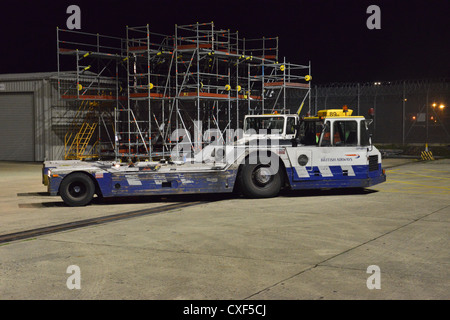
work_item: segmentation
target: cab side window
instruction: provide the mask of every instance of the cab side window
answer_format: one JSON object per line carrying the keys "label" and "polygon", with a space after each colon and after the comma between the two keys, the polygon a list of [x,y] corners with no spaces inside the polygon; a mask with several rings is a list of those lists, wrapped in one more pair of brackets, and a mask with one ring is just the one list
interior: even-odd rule
{"label": "cab side window", "polygon": [[295,130],[296,120],[295,122],[296,118],[294,117],[289,117],[287,118],[286,129],[286,134],[295,134]]}
{"label": "cab side window", "polygon": [[338,146],[356,146],[358,143],[358,128],[357,121],[335,121],[333,125],[333,145]]}
{"label": "cab side window", "polygon": [[363,146],[369,146],[370,144],[370,137],[366,122],[367,121],[361,121],[360,124],[360,145]]}

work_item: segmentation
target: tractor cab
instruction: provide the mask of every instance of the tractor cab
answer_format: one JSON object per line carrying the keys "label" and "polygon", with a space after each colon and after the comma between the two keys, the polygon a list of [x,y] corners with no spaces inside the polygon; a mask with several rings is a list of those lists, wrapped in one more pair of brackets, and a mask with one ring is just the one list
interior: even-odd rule
{"label": "tractor cab", "polygon": [[301,145],[325,147],[358,146],[366,146],[371,145],[370,136],[368,128],[372,120],[367,120],[362,116],[352,116],[352,110],[345,107],[342,109],[332,109],[319,111],[316,116],[310,117],[305,117],[301,119],[295,139],[297,143]]}
{"label": "tractor cab", "polygon": [[366,146],[371,145],[369,130],[369,126],[372,121],[371,119],[367,120],[362,116],[352,116],[353,111],[345,106],[341,109],[331,109],[318,111],[317,115],[299,118],[297,114],[279,114],[247,115],[244,120],[244,130],[242,142],[246,142],[255,139],[278,139],[281,141],[292,141],[295,146],[319,146],[323,147],[356,146]]}

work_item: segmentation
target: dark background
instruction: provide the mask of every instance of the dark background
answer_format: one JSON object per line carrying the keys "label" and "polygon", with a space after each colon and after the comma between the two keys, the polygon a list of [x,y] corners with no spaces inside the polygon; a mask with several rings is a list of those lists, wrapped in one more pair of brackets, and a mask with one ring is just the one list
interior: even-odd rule
{"label": "dark background", "polygon": [[[254,0],[242,1],[178,1],[174,0],[144,1],[0,1],[0,30],[1,34],[0,57],[0,73],[39,72],[56,71],[56,27],[66,28],[66,21],[69,16],[66,12],[68,5],[75,4],[81,7],[81,31],[121,37],[125,37],[125,26],[141,26],[149,24],[151,31],[170,35],[174,34],[175,24],[188,24],[214,21],[217,28],[238,30],[241,37],[252,38],[279,36],[280,59],[285,56],[287,61],[300,64],[312,63],[313,83],[384,81],[411,79],[435,79],[449,76],[449,23],[450,1],[446,0],[334,1],[329,0],[291,1]],[[370,4],[378,5],[381,10],[381,30],[369,30],[366,26],[366,20],[370,15],[365,12]]]}

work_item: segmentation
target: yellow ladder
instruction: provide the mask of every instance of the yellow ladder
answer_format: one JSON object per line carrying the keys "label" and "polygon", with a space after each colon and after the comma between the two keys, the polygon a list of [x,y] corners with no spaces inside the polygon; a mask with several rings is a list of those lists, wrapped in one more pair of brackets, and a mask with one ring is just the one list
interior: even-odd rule
{"label": "yellow ladder", "polygon": [[[95,142],[89,150],[87,150],[90,142],[98,125],[96,121],[94,109],[97,105],[97,103],[87,103],[83,102],[80,106],[74,119],[71,126],[72,130],[65,135],[65,160],[81,160],[87,158],[98,158],[98,155],[94,153],[98,141]],[[85,115],[83,122],[79,126],[79,119],[84,113]],[[89,108],[85,109],[89,104]]]}

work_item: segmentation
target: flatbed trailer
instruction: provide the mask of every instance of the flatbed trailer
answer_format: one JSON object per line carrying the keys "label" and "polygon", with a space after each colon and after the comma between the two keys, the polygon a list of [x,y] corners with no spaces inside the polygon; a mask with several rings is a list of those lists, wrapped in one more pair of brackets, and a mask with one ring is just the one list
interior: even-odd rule
{"label": "flatbed trailer", "polygon": [[43,182],[48,188],[49,195],[60,195],[68,206],[83,206],[90,203],[96,193],[99,197],[115,197],[143,195],[156,195],[240,192],[248,197],[261,198],[277,196],[281,189],[288,188],[293,190],[331,188],[366,188],[387,180],[382,165],[381,153],[371,144],[366,118],[359,116],[351,116],[351,110],[335,110],[319,111],[317,116],[313,117],[300,118],[296,115],[262,115],[246,116],[244,123],[244,137],[230,145],[209,144],[192,158],[180,160],[144,161],[133,163],[123,163],[115,161],[46,161],[43,165]]}

